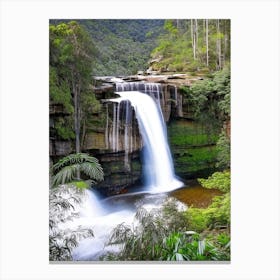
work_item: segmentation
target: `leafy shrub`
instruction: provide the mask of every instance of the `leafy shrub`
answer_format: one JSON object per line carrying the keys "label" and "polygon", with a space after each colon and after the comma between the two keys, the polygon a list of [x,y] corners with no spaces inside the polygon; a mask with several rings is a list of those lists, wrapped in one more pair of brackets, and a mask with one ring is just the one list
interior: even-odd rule
{"label": "leafy shrub", "polygon": [[211,175],[208,179],[198,179],[199,183],[204,187],[210,189],[218,189],[223,192],[229,192],[230,190],[230,171],[224,171],[222,172],[216,172]]}
{"label": "leafy shrub", "polygon": [[226,194],[214,197],[212,202],[209,207],[205,209],[193,208],[189,208],[185,215],[188,221],[189,227],[192,230],[199,232],[201,232],[207,228],[228,227],[230,223],[230,171],[226,171],[222,172],[216,172],[207,179],[198,179],[202,186],[209,189],[218,189]]}
{"label": "leafy shrub", "polygon": [[60,139],[67,140],[75,139],[75,134],[72,125],[72,121],[71,117],[66,116],[68,117],[61,118],[60,116],[55,122],[55,128],[56,132]]}
{"label": "leafy shrub", "polygon": [[226,193],[225,195],[219,196],[214,197],[212,202],[209,207],[205,209],[195,208],[190,208],[186,211],[185,216],[188,222],[189,229],[194,231],[201,232],[208,228],[210,229],[224,227],[228,227],[230,224],[230,194]]}
{"label": "leafy shrub", "polygon": [[229,255],[224,248],[226,237],[220,237],[218,242],[214,243],[211,239],[204,238],[195,232],[185,230],[188,226],[186,216],[182,213],[178,215],[178,210],[176,210],[175,201],[170,201],[161,209],[154,209],[149,212],[143,208],[139,208],[135,216],[136,224],[129,226],[122,223],[113,230],[108,245],[122,245],[122,250],[118,253],[110,253],[102,257],[103,260],[151,260],[172,261],[217,260],[224,260],[229,259]]}
{"label": "leafy shrub", "polygon": [[227,193],[222,196],[218,196],[214,198],[212,204],[209,206],[208,211],[209,219],[209,223],[212,227],[227,226],[230,224],[230,193]]}
{"label": "leafy shrub", "polygon": [[219,136],[216,147],[217,147],[217,161],[216,165],[217,167],[225,169],[230,168],[230,140],[226,135],[225,131],[222,131],[222,132]]}
{"label": "leafy shrub", "polygon": [[186,217],[188,221],[189,229],[190,229],[197,232],[201,232],[206,229],[209,225],[209,217],[210,216],[206,215],[206,211],[205,209],[197,208],[190,207],[185,214]]}

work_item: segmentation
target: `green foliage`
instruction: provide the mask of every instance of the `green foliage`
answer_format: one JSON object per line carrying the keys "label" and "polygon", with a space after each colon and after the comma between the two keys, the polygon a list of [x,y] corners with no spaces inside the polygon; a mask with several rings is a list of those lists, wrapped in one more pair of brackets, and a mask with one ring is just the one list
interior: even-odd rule
{"label": "green foliage", "polygon": [[77,182],[73,181],[75,182],[71,182],[68,184],[73,185],[80,189],[86,189],[90,187],[90,186],[89,182],[85,181],[75,181]]}
{"label": "green foliage", "polygon": [[226,65],[223,70],[216,73],[215,73],[213,81],[214,83],[214,89],[219,97],[219,101],[218,106],[223,119],[225,120],[229,118],[230,116],[230,93],[231,89],[230,74],[230,66]]}
{"label": "green foliage", "polygon": [[217,242],[218,242],[223,246],[227,246],[230,242],[230,237],[229,235],[225,233],[222,233],[218,235],[217,238]]}
{"label": "green foliage", "polygon": [[[213,19],[213,20],[208,19],[208,61],[207,58],[206,35],[206,22],[202,19],[193,20],[187,19],[174,20],[170,19],[165,20],[164,27],[165,33],[160,34],[158,38],[158,45],[151,53],[152,58],[158,60],[153,65],[154,70],[189,72],[194,72],[203,70],[207,73],[223,68],[226,63],[230,60],[230,24],[229,20],[219,20],[220,30],[217,30],[217,20]],[[221,50],[223,53],[221,64],[220,66],[219,63],[217,45],[219,42],[221,45]],[[197,25],[197,28],[192,28],[196,21]],[[196,42],[194,45],[194,38]]]}
{"label": "green foliage", "polygon": [[158,245],[163,239],[166,234],[167,229],[160,218],[160,213],[156,210],[149,212],[143,208],[139,208],[136,213],[135,218],[139,224],[135,226],[131,226],[123,224],[118,225],[113,231],[109,240],[108,245],[123,244],[123,250],[118,254],[118,259],[123,260],[143,260],[147,259],[152,260],[156,259],[160,248]]}
{"label": "green foliage", "polygon": [[230,171],[225,171],[221,172],[216,172],[213,174],[207,179],[198,179],[199,183],[204,187],[210,189],[218,189],[223,192],[225,192],[225,193],[230,191]]}
{"label": "green foliage", "polygon": [[66,116],[64,118],[60,117],[56,119],[55,126],[55,127],[58,137],[64,140],[68,140],[75,139],[75,136],[72,125],[72,119]]}
{"label": "green foliage", "polygon": [[174,159],[174,164],[177,172],[194,172],[207,168],[212,168],[215,166],[217,153],[216,150],[215,146],[211,146],[209,147],[208,147],[187,148],[185,152],[181,152],[179,157],[178,155],[178,157]]}
{"label": "green foliage", "polygon": [[218,135],[212,132],[213,131],[208,131],[206,127],[196,122],[187,121],[183,120],[177,120],[171,122],[168,126],[168,138],[173,156],[174,161],[174,165],[177,173],[181,176],[184,174],[194,174],[194,172],[198,172],[215,168],[217,153],[215,145]]}
{"label": "green foliage", "polygon": [[189,229],[193,230],[197,232],[201,232],[208,228],[209,224],[209,218],[206,214],[206,210],[205,209],[197,208],[190,207],[187,211],[185,215],[189,225]]}
{"label": "green foliage", "polygon": [[197,123],[192,123],[185,121],[172,121],[168,126],[168,133],[169,141],[171,146],[198,146],[203,145],[212,144],[216,143],[217,139],[217,135],[212,133],[208,135],[208,131],[202,126],[195,124]]}
{"label": "green foliage", "polygon": [[176,34],[174,35],[178,34],[178,29],[173,25],[172,20],[166,20],[164,24],[164,29],[171,33],[172,34]]}
{"label": "green foliage", "polygon": [[70,114],[74,112],[74,108],[72,102],[71,91],[68,83],[64,80],[59,78],[57,73],[57,69],[54,67],[50,67],[49,76],[49,88],[50,96],[51,100],[55,103],[61,104],[64,106],[65,112],[66,113]]}
{"label": "green foliage", "polygon": [[223,130],[219,136],[216,147],[217,147],[217,161],[216,166],[222,169],[229,169],[230,167],[230,140],[227,136],[225,132]]}
{"label": "green foliage", "polygon": [[218,249],[209,241],[205,239],[201,239],[199,235],[192,232],[188,232],[184,233],[173,233],[168,236],[164,241],[163,246],[163,251],[164,253],[161,259],[169,261],[182,261],[186,260],[188,261],[217,260],[222,259]]}
{"label": "green foliage", "polygon": [[53,165],[51,169],[51,173],[53,174],[51,181],[51,186],[57,186],[61,184],[66,184],[73,181],[76,178],[77,172],[81,172],[91,179],[95,181],[99,181],[103,180],[104,176],[103,170],[97,159],[86,154],[82,153],[77,153],[75,154],[71,154],[63,158]]}
{"label": "green foliage", "polygon": [[224,193],[223,195],[214,197],[212,202],[209,207],[205,209],[193,208],[189,208],[186,213],[186,217],[191,230],[201,232],[207,228],[214,228],[218,227],[223,226],[227,227],[230,223],[230,171],[226,171],[222,172],[216,172],[207,179],[198,179],[202,186],[209,189],[218,189]]}
{"label": "green foliage", "polygon": [[194,111],[194,117],[207,128],[214,133],[217,133],[217,131],[221,126],[222,122],[219,117],[219,111],[217,110],[218,106],[218,99],[216,94],[214,90],[214,84],[213,80],[208,79],[204,80],[198,81],[191,86],[189,93],[187,97],[188,102],[190,103]]}
{"label": "green foliage", "polygon": [[96,52],[97,50],[95,65],[93,72],[94,76],[127,75],[136,74],[137,71],[147,69],[149,57],[151,50],[156,47],[156,37],[165,30],[163,28],[164,20],[134,20],[124,19],[120,20],[116,19],[99,19],[97,20],[78,20],[79,24],[85,28],[89,33],[96,47]]}
{"label": "green foliage", "polygon": [[[89,92],[81,96],[81,107],[83,108],[81,116],[81,120],[83,127],[84,131],[90,131],[93,127],[93,129],[99,127],[105,127],[106,117],[104,111],[102,111],[102,107],[101,103],[97,100],[95,94],[91,93],[93,92]],[[84,140],[83,138],[82,141]]]}
{"label": "green foliage", "polygon": [[209,209],[209,213],[210,225],[215,227],[220,226],[229,226],[230,222],[230,193],[227,193],[221,196],[218,196],[213,199],[213,203],[210,205]]}
{"label": "green foliage", "polygon": [[[108,245],[117,244],[122,245],[122,249],[120,253],[116,254],[112,253],[102,257],[103,260],[150,260],[173,261],[217,260],[226,260],[230,257],[229,252],[223,247],[228,246],[226,235],[219,237],[218,241],[203,238],[198,234],[193,231],[186,231],[187,224],[186,219],[182,213],[178,217],[178,210],[176,210],[175,202],[171,201],[166,204],[162,210],[154,209],[149,212],[143,208],[139,208],[135,216],[136,221],[136,225],[129,226],[124,224],[118,225],[112,232]],[[176,222],[180,222],[184,227],[176,227]],[[170,228],[170,221],[175,226]]]}
{"label": "green foliage", "polygon": [[180,88],[184,95],[186,101],[193,110],[194,115],[195,119],[203,125],[210,133],[217,134],[221,129],[225,121],[229,120],[230,116],[230,71],[229,66],[225,66],[223,70],[217,72],[210,78],[209,78],[195,82],[191,87],[182,87]]}
{"label": "green foliage", "polygon": [[[74,248],[78,246],[79,241],[85,238],[92,237],[93,233],[92,229],[80,227],[75,230],[70,229],[65,226],[67,222],[77,218],[79,214],[75,207],[80,204],[83,200],[85,193],[81,190],[77,188],[70,185],[62,185],[57,188],[50,189],[49,198],[49,257],[50,261],[68,261],[73,259],[71,254]],[[65,227],[61,227],[62,224]]]}
{"label": "green foliage", "polygon": [[192,208],[192,207],[188,209],[185,215],[189,225],[189,229],[199,232],[203,232],[207,228],[213,229],[214,228],[218,228],[222,226],[224,227],[228,227],[230,223],[230,194],[226,193],[225,195],[219,196],[214,197],[213,201],[209,207],[204,209],[200,208]]}
{"label": "green foliage", "polygon": [[58,137],[67,140],[76,138],[76,149],[81,150],[78,148],[80,141],[80,128],[83,124],[85,130],[87,121],[90,121],[89,116],[100,110],[100,104],[95,98],[91,88],[94,56],[96,51],[91,38],[84,28],[75,21],[70,21],[67,23],[61,23],[56,25],[50,24],[49,28],[50,58],[50,99],[51,103],[62,104],[64,108],[65,121],[60,118],[54,120],[55,124],[55,129]]}

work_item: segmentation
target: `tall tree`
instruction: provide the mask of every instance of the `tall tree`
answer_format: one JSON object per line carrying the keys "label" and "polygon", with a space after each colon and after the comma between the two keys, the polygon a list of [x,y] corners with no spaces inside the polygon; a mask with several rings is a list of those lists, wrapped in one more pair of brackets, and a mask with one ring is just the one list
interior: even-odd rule
{"label": "tall tree", "polygon": [[205,25],[206,33],[206,65],[208,68],[209,64],[209,48],[208,33],[208,20],[207,18],[205,23],[206,27]]}
{"label": "tall tree", "polygon": [[196,58],[196,51],[195,36],[195,29],[193,21],[193,19],[191,19],[191,34],[192,40],[193,56],[194,61]]}
{"label": "tall tree", "polygon": [[81,149],[80,135],[81,133],[81,120],[83,112],[83,108],[81,106],[83,95],[85,95],[89,92],[89,88],[91,81],[91,77],[93,65],[94,47],[92,40],[84,29],[75,21],[72,21],[68,23],[63,23],[56,25],[50,25],[50,69],[55,72],[57,79],[55,82],[56,86],[60,89],[63,84],[71,94],[74,111],[73,118],[74,116],[75,147],[76,153],[80,153]]}
{"label": "tall tree", "polygon": [[217,70],[218,70],[222,69],[222,65],[221,48],[221,39],[220,26],[220,22],[218,18],[216,22],[217,26],[217,35],[216,44],[217,48],[216,46],[217,58]]}
{"label": "tall tree", "polygon": [[180,20],[180,31],[178,36],[171,36],[173,29],[177,29],[176,21],[168,20],[168,32],[159,37],[159,45],[152,53],[152,58],[157,58],[160,62],[155,62],[153,66],[155,70],[166,69],[173,69],[170,71],[195,71],[198,69],[206,68],[210,71],[222,70],[230,59],[230,21],[226,19],[188,19],[184,20]]}

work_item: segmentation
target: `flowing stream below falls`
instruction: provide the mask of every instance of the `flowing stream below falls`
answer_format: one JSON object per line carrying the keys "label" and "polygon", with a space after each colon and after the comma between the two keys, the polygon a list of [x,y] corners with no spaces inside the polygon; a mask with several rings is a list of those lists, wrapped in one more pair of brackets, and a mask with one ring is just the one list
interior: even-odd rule
{"label": "flowing stream below falls", "polygon": [[86,194],[85,201],[82,205],[79,218],[71,222],[66,226],[76,230],[79,226],[90,228],[94,231],[94,237],[85,239],[80,242],[78,247],[74,249],[72,256],[75,261],[98,261],[99,257],[109,252],[118,252],[121,247],[115,246],[106,246],[113,229],[119,224],[124,223],[127,225],[135,224],[134,216],[138,208],[142,207],[149,211],[153,209],[162,207],[163,203],[170,198],[176,199],[177,203],[177,207],[179,211],[186,211],[188,206],[201,207],[207,207],[211,202],[214,196],[221,194],[221,192],[217,190],[202,188],[195,180],[187,182],[187,186],[181,188],[168,193],[148,193],[142,192],[126,194],[114,196],[104,199],[99,199],[97,194],[91,190],[86,190]]}

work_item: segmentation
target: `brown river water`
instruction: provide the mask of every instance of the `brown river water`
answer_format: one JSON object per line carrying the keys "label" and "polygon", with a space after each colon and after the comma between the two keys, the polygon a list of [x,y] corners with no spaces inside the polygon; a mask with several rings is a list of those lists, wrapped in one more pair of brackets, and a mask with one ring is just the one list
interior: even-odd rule
{"label": "brown river water", "polygon": [[208,207],[211,203],[214,196],[215,196],[223,194],[218,190],[214,189],[209,189],[203,188],[196,180],[192,180],[187,182],[187,186],[174,191],[169,194],[174,197],[180,201],[188,205],[188,207],[192,206],[198,208],[204,208]]}

